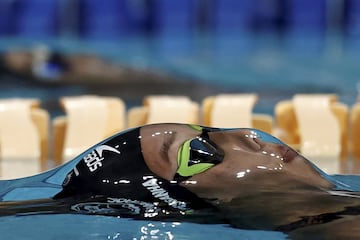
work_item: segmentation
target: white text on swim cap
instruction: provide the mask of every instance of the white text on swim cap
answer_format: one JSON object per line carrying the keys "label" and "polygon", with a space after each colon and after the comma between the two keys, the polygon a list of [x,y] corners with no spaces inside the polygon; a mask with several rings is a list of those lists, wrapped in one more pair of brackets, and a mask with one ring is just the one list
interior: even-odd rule
{"label": "white text on swim cap", "polygon": [[[186,203],[182,201],[179,201],[169,196],[169,193],[164,189],[160,187],[158,183],[156,178],[152,178],[142,183],[142,185],[148,189],[154,197],[159,199],[165,202],[170,206],[181,210],[187,210]],[[146,178],[147,177],[144,177],[144,181]]]}
{"label": "white text on swim cap", "polygon": [[90,171],[90,172],[94,172],[95,171],[99,168],[102,167],[103,153],[105,150],[120,154],[120,152],[116,149],[112,147],[105,145],[101,145],[97,147],[83,158],[86,164]]}

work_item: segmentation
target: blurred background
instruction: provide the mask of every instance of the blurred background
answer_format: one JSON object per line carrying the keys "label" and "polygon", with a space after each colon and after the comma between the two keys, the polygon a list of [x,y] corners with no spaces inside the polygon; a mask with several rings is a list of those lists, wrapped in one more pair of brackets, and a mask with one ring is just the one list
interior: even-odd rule
{"label": "blurred background", "polygon": [[139,104],[146,94],[176,94],[187,95],[197,101],[210,94],[230,92],[255,92],[261,95],[254,111],[272,113],[275,102],[291,97],[295,93],[329,92],[339,94],[340,100],[348,104],[355,103],[359,91],[360,71],[359,65],[360,51],[360,0],[212,0],[71,0],[0,0],[0,50],[1,54],[0,79],[0,98],[22,96],[40,98],[45,106],[55,116],[58,110],[58,98],[62,96],[89,93],[121,96],[129,106]]}
{"label": "blurred background", "polygon": [[274,116],[274,106],[282,100],[291,99],[296,93],[333,93],[349,108],[356,103],[360,92],[360,0],[105,0],[0,0],[0,99],[21,97],[38,99],[45,110],[49,112],[50,121],[65,113],[59,101],[64,96],[96,95],[118,97],[124,101],[126,109],[141,105],[147,95],[179,95],[186,96],[198,103],[208,96],[224,93],[255,93],[259,97],[253,112]]}

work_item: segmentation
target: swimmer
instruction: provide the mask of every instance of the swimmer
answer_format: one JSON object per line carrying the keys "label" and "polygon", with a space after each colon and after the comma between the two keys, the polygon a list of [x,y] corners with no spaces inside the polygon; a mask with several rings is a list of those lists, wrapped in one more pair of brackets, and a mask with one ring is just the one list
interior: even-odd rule
{"label": "swimmer", "polygon": [[345,184],[326,174],[297,152],[274,137],[256,129],[222,129],[183,124],[154,124],[128,130],[113,136],[96,145],[65,165],[42,174],[27,178],[0,182],[0,215],[31,214],[35,212],[74,213],[109,215],[140,219],[149,218],[163,221],[177,219],[202,223],[228,223],[235,227],[246,229],[276,230],[285,232],[295,238],[299,236],[326,236],[349,237],[360,236],[360,194]]}

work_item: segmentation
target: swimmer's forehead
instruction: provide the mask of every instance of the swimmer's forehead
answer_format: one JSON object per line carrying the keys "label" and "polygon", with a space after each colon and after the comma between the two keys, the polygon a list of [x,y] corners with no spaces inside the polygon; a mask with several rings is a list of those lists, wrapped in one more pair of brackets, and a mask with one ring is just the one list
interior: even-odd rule
{"label": "swimmer's forehead", "polygon": [[192,124],[180,124],[176,123],[168,124],[170,123],[164,124],[155,124],[147,125],[140,127],[141,129],[145,127],[145,129],[150,129],[154,128],[154,130],[166,129],[167,131],[172,130],[175,132],[181,131],[185,128],[183,127],[194,130],[200,134],[198,135],[205,133],[220,132],[227,133],[237,133],[240,135],[248,135],[248,137],[257,138],[261,139],[263,142],[267,142],[286,145],[280,140],[270,134],[267,133],[257,129],[251,128],[220,128],[210,127]]}
{"label": "swimmer's forehead", "polygon": [[267,133],[257,129],[251,128],[218,128],[208,127],[196,125],[189,125],[189,127],[202,133],[203,132],[209,132],[207,133],[215,132],[234,133],[238,133],[241,135],[246,135],[249,137],[254,138],[258,138],[265,142],[269,142],[279,144],[284,144],[283,142],[270,134]]}

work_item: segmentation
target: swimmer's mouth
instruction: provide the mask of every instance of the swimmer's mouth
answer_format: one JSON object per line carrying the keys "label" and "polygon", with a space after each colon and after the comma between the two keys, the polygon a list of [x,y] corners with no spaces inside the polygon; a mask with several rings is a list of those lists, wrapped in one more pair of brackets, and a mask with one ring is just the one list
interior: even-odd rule
{"label": "swimmer's mouth", "polygon": [[[278,153],[281,153],[278,155],[282,156],[283,160],[283,162],[288,163],[295,159],[299,154],[293,149],[285,144],[278,144],[274,147],[276,148]],[[263,149],[265,145],[258,139],[254,138],[254,141],[260,148],[261,151]]]}

